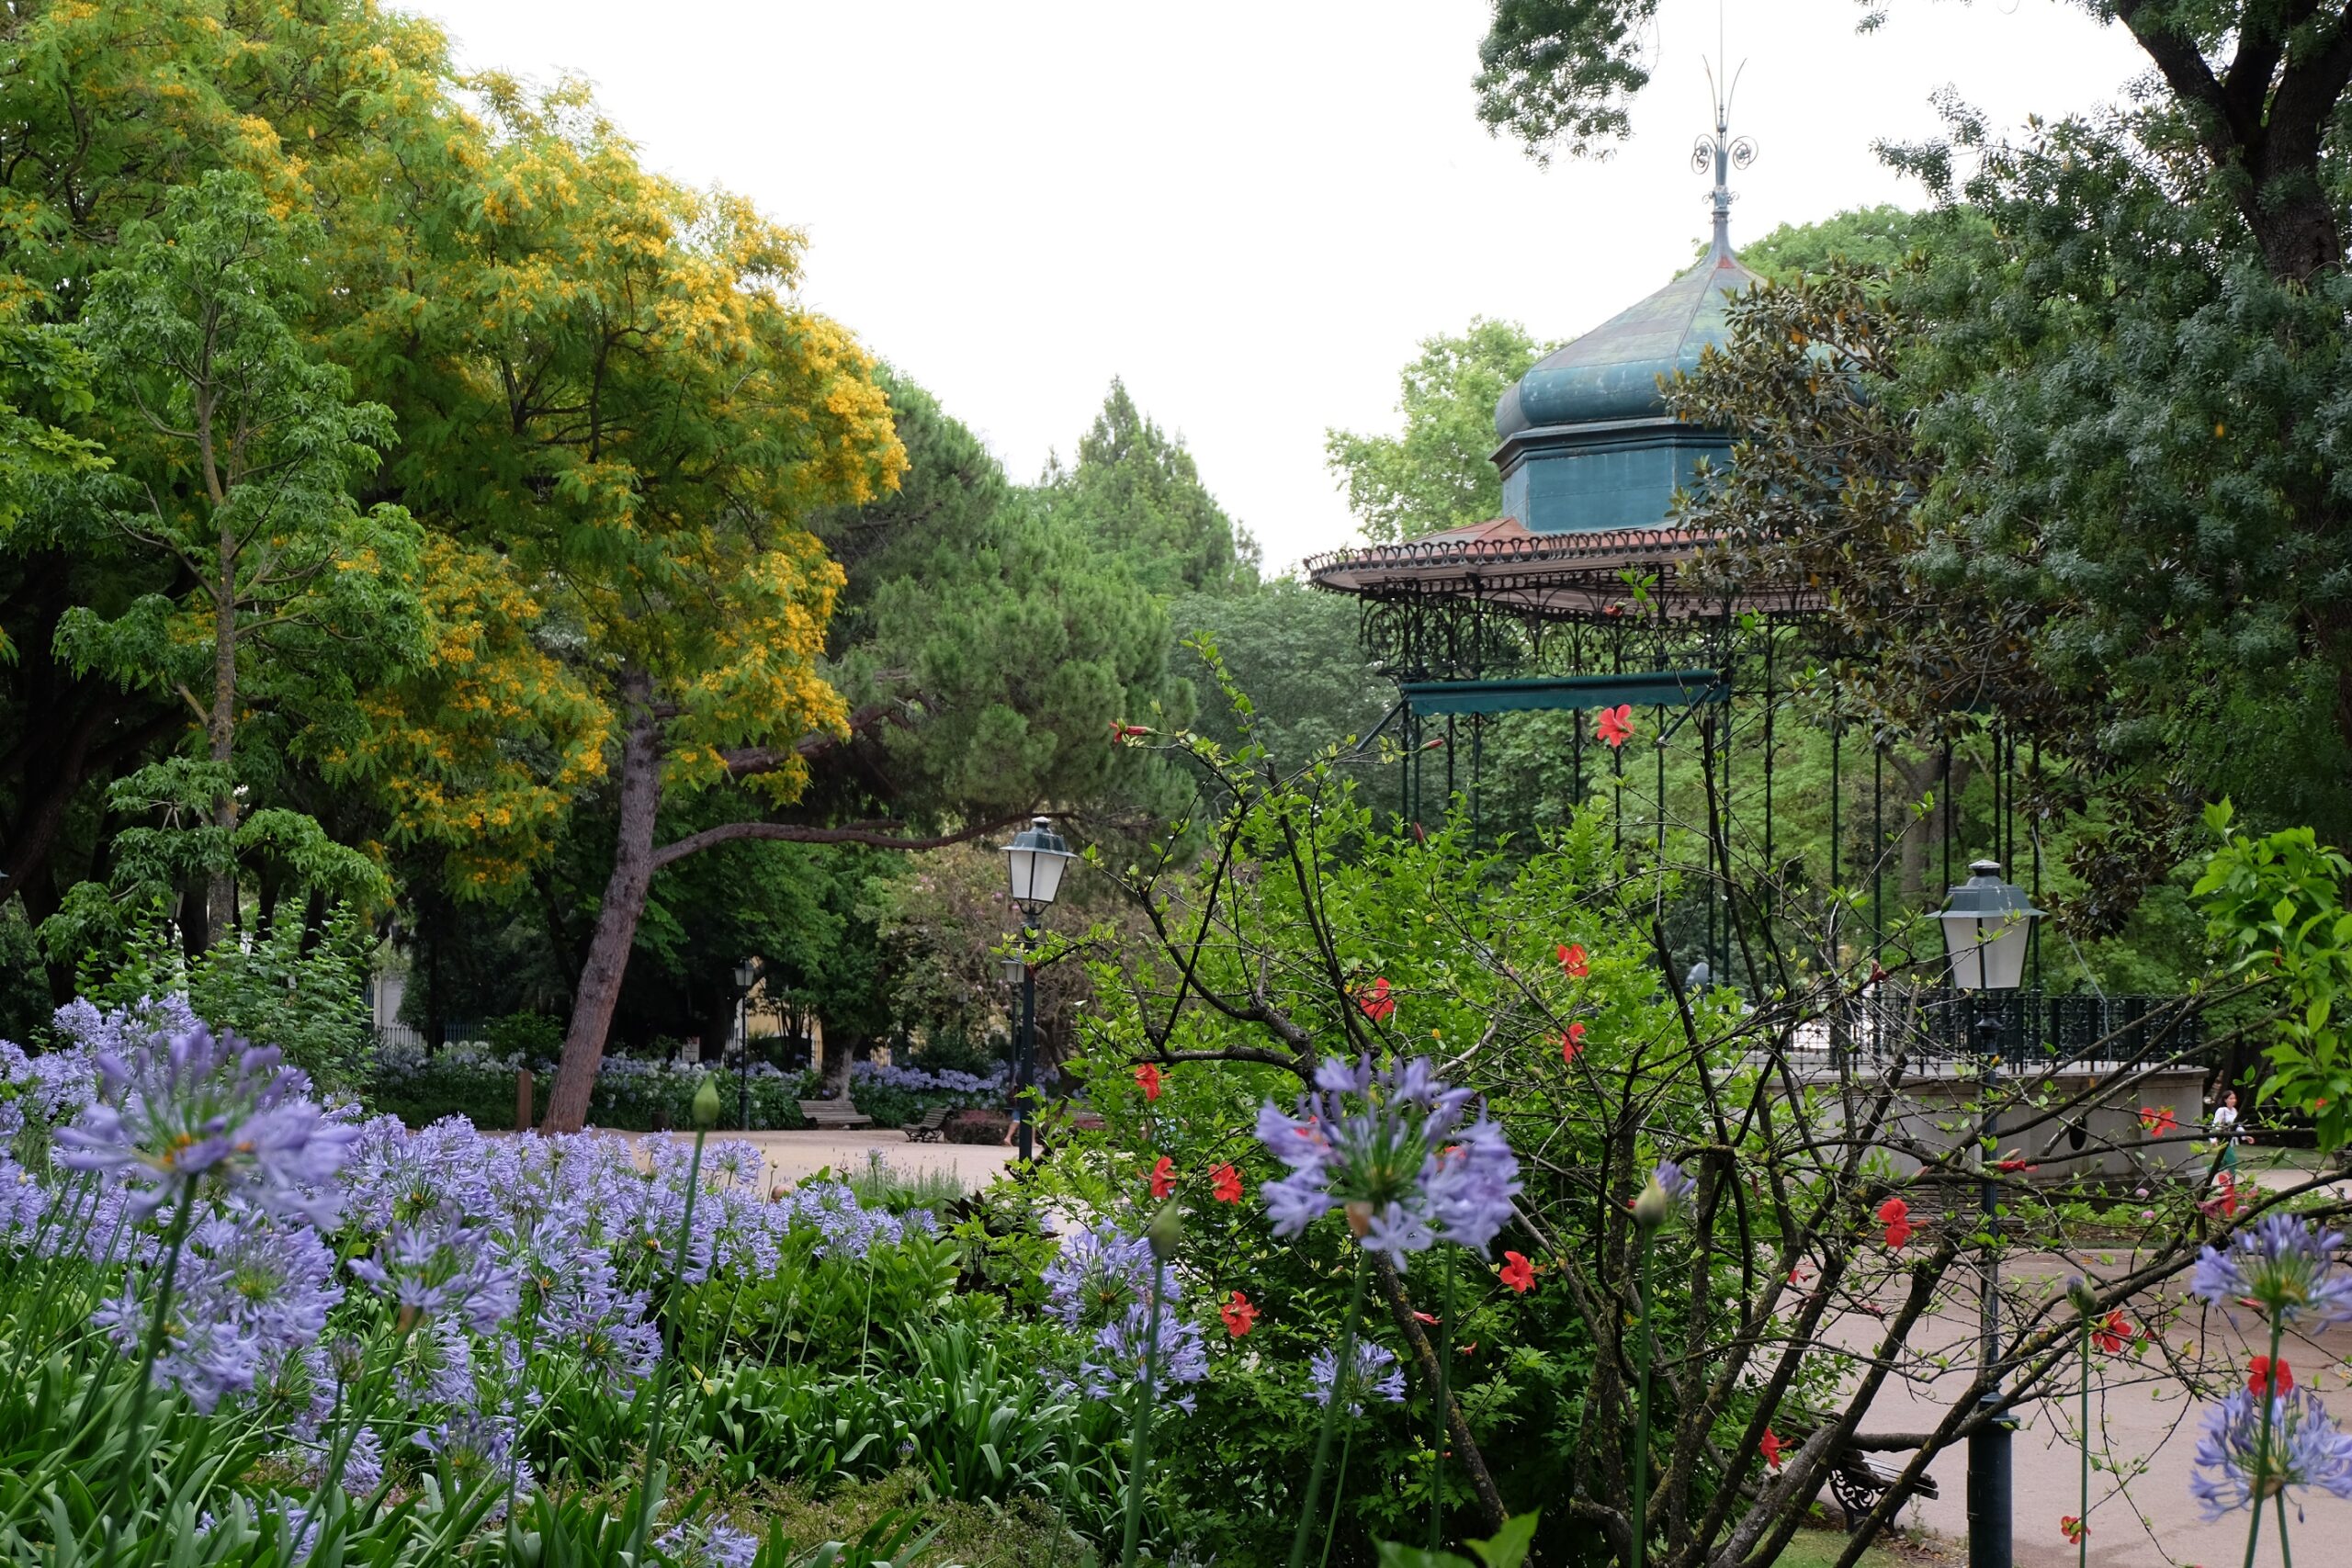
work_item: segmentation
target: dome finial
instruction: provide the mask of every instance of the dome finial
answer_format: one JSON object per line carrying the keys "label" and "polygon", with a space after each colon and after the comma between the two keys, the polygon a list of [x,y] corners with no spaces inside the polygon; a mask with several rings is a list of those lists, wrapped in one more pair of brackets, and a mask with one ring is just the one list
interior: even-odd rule
{"label": "dome finial", "polygon": [[[1712,196],[1713,228],[1709,259],[1715,262],[1734,256],[1728,241],[1728,220],[1733,196],[1727,182],[1733,169],[1746,170],[1756,159],[1759,151],[1752,139],[1744,135],[1734,139],[1729,132],[1730,104],[1745,62],[1732,73],[1728,83],[1718,83],[1712,62],[1706,66],[1716,124],[1713,134],[1698,137],[1691,152],[1694,172],[1707,173],[1711,164],[1714,181]],[[1718,62],[1723,59],[1722,14],[1720,3]]]}

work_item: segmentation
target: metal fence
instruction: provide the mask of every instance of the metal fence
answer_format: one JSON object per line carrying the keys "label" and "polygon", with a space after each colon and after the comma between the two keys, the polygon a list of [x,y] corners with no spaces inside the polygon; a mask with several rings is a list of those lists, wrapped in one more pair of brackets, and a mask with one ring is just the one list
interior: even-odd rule
{"label": "metal fence", "polygon": [[1898,1056],[1921,1065],[1980,1060],[1985,1051],[1979,1021],[1988,1016],[1997,1022],[1997,1052],[2004,1065],[2022,1069],[2075,1063],[2139,1067],[2201,1056],[2206,1039],[2202,1015],[2185,998],[2132,995],[2050,994],[2030,990],[1972,993],[1944,988],[1913,988],[1883,984],[1841,1006],[1800,1037],[1799,1046],[1824,1052],[1834,1060],[1881,1064]]}

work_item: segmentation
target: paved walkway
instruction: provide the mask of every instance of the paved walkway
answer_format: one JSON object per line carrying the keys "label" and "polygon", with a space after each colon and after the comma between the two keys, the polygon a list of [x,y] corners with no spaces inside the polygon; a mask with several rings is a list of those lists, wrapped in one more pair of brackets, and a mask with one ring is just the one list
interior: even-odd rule
{"label": "paved walkway", "polygon": [[[715,1140],[752,1143],[763,1152],[766,1180],[772,1185],[793,1185],[824,1169],[841,1177],[864,1168],[869,1159],[878,1154],[893,1169],[910,1174],[933,1172],[953,1173],[969,1192],[983,1188],[1012,1162],[1011,1146],[910,1142],[899,1131],[800,1130],[713,1134]],[[692,1134],[646,1134],[641,1137],[665,1136],[691,1144]]]}
{"label": "paved walkway", "polygon": [[[2111,1385],[2093,1391],[2094,1458],[2144,1467],[2120,1479],[2111,1470],[2093,1469],[2089,1568],[2234,1568],[2244,1561],[2246,1521],[2242,1513],[2208,1525],[2188,1490],[2204,1406],[2168,1382],[2152,1357],[2132,1382],[2132,1362],[2100,1359]],[[2075,1568],[2077,1550],[2061,1535],[2059,1520],[2078,1511],[2080,1454],[2073,1439],[2074,1397],[2065,1397],[2064,1416],[2045,1400],[2023,1408],[2012,1445],[2016,1568]],[[1973,1304],[1964,1277],[1956,1272],[1953,1299],[1915,1342],[1951,1348],[1955,1369],[1924,1386],[1890,1380],[1863,1425],[1866,1431],[1925,1430],[1968,1382],[1974,1360]],[[2352,1330],[2336,1329],[2312,1338],[2291,1337],[2284,1354],[2299,1385],[2316,1389],[2339,1426],[2352,1427],[2352,1377],[2346,1376]],[[2296,1564],[2352,1564],[2352,1504],[2319,1492],[2308,1499],[2308,1522],[2297,1522],[2290,1540]],[[1929,1467],[1941,1496],[1905,1507],[1905,1526],[1922,1525],[1956,1546],[1967,1540],[1965,1445],[1945,1450]],[[2217,1312],[2199,1322],[2202,1303],[2189,1303],[2191,1315],[2173,1331],[2177,1340],[2210,1337],[2238,1366],[2267,1346],[2250,1342],[2266,1332],[2254,1314],[2241,1312],[2234,1325]],[[2019,1258],[2005,1271],[2013,1277],[2064,1274],[2064,1266],[2048,1258]],[[2280,1565],[2275,1514],[2266,1517],[2256,1568]],[[2256,1180],[2280,1187],[2300,1175],[2290,1168],[2253,1171]],[[2178,1301],[2186,1278],[2166,1294]]]}

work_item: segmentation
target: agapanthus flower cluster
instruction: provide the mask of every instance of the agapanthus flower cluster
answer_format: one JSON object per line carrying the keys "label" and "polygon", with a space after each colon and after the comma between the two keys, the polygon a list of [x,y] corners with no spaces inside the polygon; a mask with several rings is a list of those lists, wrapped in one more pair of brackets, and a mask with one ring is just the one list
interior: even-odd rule
{"label": "agapanthus flower cluster", "polygon": [[864,1061],[851,1065],[852,1087],[866,1083],[914,1092],[952,1092],[960,1094],[1001,1096],[1010,1085],[1010,1069],[1001,1066],[986,1077],[955,1069],[929,1069]]}
{"label": "agapanthus flower cluster", "polygon": [[[1044,1272],[1048,1313],[1069,1328],[1090,1335],[1089,1346],[1080,1363],[1073,1385],[1093,1398],[1121,1397],[1143,1381],[1148,1351],[1153,1347],[1151,1297],[1156,1262],[1148,1240],[1080,1226],[1063,1235],[1057,1258]],[[1169,1390],[1203,1380],[1208,1371],[1205,1341],[1201,1326],[1183,1314],[1180,1282],[1173,1269],[1161,1271],[1154,1397],[1191,1412],[1195,1401],[1188,1392],[1169,1399]]]}
{"label": "agapanthus flower cluster", "polygon": [[[198,1410],[210,1411],[225,1396],[252,1392],[264,1378],[317,1342],[343,1290],[334,1282],[335,1256],[313,1231],[233,1203],[228,1209],[192,1224],[175,1273],[175,1303],[165,1322],[155,1370],[157,1381],[182,1390]],[[148,1281],[134,1275],[117,1295],[101,1303],[92,1321],[126,1355],[135,1352],[152,1317]]]}
{"label": "agapanthus flower cluster", "polygon": [[[531,1465],[516,1450],[518,1423],[511,1416],[463,1411],[438,1424],[417,1432],[415,1445],[432,1454],[446,1481],[455,1488],[468,1490],[486,1483],[522,1494],[534,1490],[537,1483]],[[503,1502],[493,1509],[491,1517],[503,1517]]]}
{"label": "agapanthus flower cluster", "polygon": [[671,1526],[655,1538],[654,1546],[678,1568],[751,1568],[758,1554],[760,1539],[713,1517]]}
{"label": "agapanthus flower cluster", "polygon": [[109,1050],[97,1053],[98,1097],[71,1126],[58,1132],[59,1163],[72,1169],[119,1173],[128,1179],[133,1219],[147,1220],[167,1201],[232,1193],[263,1213],[304,1219],[323,1227],[334,1224],[339,1195],[332,1184],[356,1135],[354,1128],[330,1120],[310,1095],[307,1075],[283,1066],[278,1051],[213,1032],[199,1021],[184,1030],[151,1035],[124,1055]]}
{"label": "agapanthus flower cluster", "polygon": [[[2264,1398],[2244,1390],[2234,1392],[2207,1414],[2196,1450],[2190,1492],[2209,1522],[2234,1511],[2260,1506],[2283,1492],[2301,1507],[2296,1492],[2314,1487],[2341,1498],[2352,1499],[2352,1437],[2338,1433],[2315,1394],[2307,1389]],[[2268,1447],[2265,1445],[2265,1404],[2268,1405]]]}
{"label": "agapanthus flower cluster", "polygon": [[[1354,1370],[1349,1391],[1348,1415],[1354,1417],[1363,1415],[1363,1401],[1369,1396],[1389,1403],[1402,1403],[1405,1393],[1404,1374],[1393,1351],[1374,1342],[1359,1338],[1354,1346]],[[1317,1352],[1309,1363],[1309,1385],[1306,1397],[1313,1404],[1328,1406],[1333,1398],[1340,1363],[1336,1348],[1327,1347]]]}
{"label": "agapanthus flower cluster", "polygon": [[1482,1251],[1512,1215],[1512,1200],[1520,1190],[1516,1158],[1499,1127],[1482,1113],[1464,1124],[1474,1092],[1441,1083],[1427,1058],[1415,1058],[1394,1069],[1375,1070],[1368,1056],[1353,1064],[1327,1060],[1293,1116],[1268,1103],[1260,1111],[1257,1134],[1290,1173],[1261,1189],[1278,1235],[1295,1235],[1334,1208],[1343,1209],[1363,1246],[1404,1269],[1408,1256],[1445,1240]]}
{"label": "agapanthus flower cluster", "polygon": [[393,1222],[372,1256],[353,1259],[350,1272],[392,1303],[398,1332],[454,1319],[478,1334],[486,1334],[514,1316],[519,1303],[519,1284],[514,1269],[492,1255],[483,1226],[451,1202],[424,1215]]}
{"label": "agapanthus flower cluster", "polygon": [[2318,1328],[2352,1321],[2352,1270],[2343,1260],[2344,1237],[2290,1214],[2273,1213],[2232,1237],[2226,1252],[2207,1245],[2191,1277],[2191,1292],[2219,1305],[2248,1301],[2261,1308],[2270,1320],[2284,1327]]}

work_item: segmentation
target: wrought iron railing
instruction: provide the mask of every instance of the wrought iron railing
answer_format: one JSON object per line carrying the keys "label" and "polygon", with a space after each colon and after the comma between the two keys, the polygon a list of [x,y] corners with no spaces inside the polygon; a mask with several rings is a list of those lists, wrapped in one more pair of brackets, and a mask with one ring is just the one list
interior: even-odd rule
{"label": "wrought iron railing", "polygon": [[1972,993],[1943,988],[1913,988],[1883,984],[1832,1010],[1828,1016],[1800,1034],[1798,1045],[1839,1059],[1882,1066],[1899,1055],[1915,1064],[1930,1065],[1981,1060],[1988,1043],[1981,1021],[1989,1017],[1997,1025],[1990,1037],[2004,1066],[2017,1069],[2078,1064],[2138,1067],[2200,1058],[2206,1040],[2202,1013],[2185,998],[2138,995],[2052,994],[2030,990]]}

